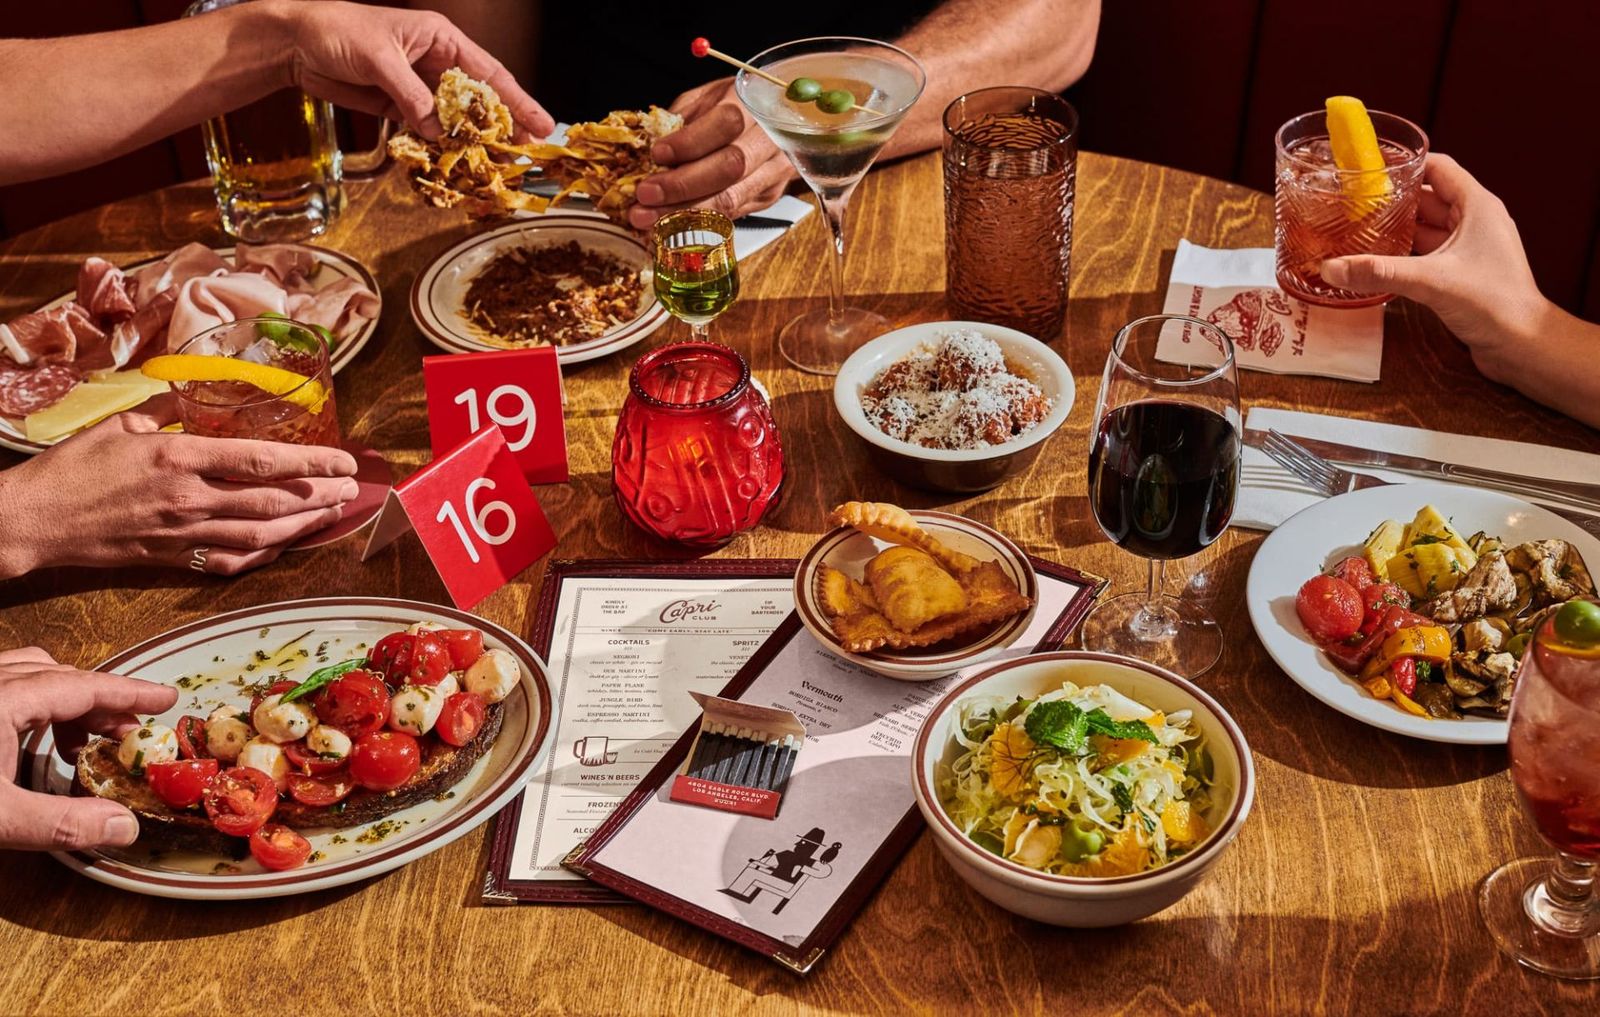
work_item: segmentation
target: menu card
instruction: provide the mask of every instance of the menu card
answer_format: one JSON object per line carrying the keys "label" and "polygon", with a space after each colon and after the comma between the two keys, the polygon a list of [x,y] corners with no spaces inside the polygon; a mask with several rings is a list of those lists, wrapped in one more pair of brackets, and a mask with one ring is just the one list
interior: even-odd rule
{"label": "menu card", "polygon": [[530,641],[549,667],[558,718],[547,760],[525,790],[497,818],[484,899],[492,903],[617,903],[627,899],[562,868],[561,860],[573,846],[588,837],[698,717],[701,709],[688,692],[718,693],[793,608],[793,559],[677,562],[566,561],[553,563],[544,581]]}
{"label": "menu card", "polygon": [[669,799],[671,779],[694,740],[695,728],[684,734],[645,779],[566,862],[576,872],[757,951],[802,974],[810,972],[915,837],[921,825],[911,785],[911,753],[917,731],[931,707],[952,685],[1002,660],[1059,647],[1088,610],[1105,581],[1038,561],[1041,605],[1018,644],[995,657],[947,677],[922,683],[896,682],[829,653],[791,614],[720,695],[737,701],[791,710],[807,728],[806,739],[775,820],[695,807]]}

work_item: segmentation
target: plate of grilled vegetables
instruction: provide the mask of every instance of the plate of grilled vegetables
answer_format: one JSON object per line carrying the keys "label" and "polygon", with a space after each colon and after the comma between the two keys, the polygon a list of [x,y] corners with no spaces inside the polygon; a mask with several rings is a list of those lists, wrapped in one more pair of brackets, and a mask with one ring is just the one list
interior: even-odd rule
{"label": "plate of grilled vegetables", "polygon": [[92,738],[71,763],[60,758],[49,729],[33,733],[23,747],[22,778],[33,791],[106,797],[130,808],[140,823],[140,838],[128,849],[57,853],[61,862],[91,878],[134,892],[189,899],[245,899],[307,892],[365,879],[419,859],[475,829],[521,790],[543,759],[555,718],[543,662],[515,635],[467,613],[424,603],[385,598],[339,597],[282,602],[213,616],[155,636],[97,665],[97,669],[176,686],[178,703],[163,715],[146,717],[122,738]]}
{"label": "plate of grilled vegetables", "polygon": [[1505,494],[1447,484],[1420,482],[1371,488],[1330,498],[1295,515],[1274,531],[1258,549],[1247,583],[1247,603],[1253,626],[1271,656],[1296,683],[1333,709],[1387,731],[1435,741],[1465,744],[1502,744],[1508,735],[1506,719],[1526,644],[1537,625],[1567,601],[1596,594],[1591,564],[1600,565],[1600,542],[1569,520]]}

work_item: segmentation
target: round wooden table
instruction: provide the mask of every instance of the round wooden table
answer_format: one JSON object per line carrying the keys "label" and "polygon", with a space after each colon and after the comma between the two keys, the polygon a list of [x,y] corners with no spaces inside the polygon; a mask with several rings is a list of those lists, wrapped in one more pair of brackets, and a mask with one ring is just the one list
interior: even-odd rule
{"label": "round wooden table", "polygon": [[[232,904],[183,903],[122,893],[76,876],[47,856],[0,853],[0,1012],[165,1013],[267,1007],[358,1012],[746,1013],[955,1011],[1065,1013],[1594,1013],[1600,992],[1527,973],[1499,955],[1479,920],[1474,887],[1485,873],[1509,858],[1547,851],[1516,804],[1503,750],[1451,747],[1387,735],[1330,711],[1294,685],[1268,659],[1248,624],[1242,590],[1261,533],[1234,530],[1167,578],[1202,591],[1230,640],[1221,663],[1201,679],[1246,731],[1259,772],[1258,802],[1246,828],[1204,884],[1171,910],[1127,928],[1070,932],[1016,919],[968,890],[922,837],[816,972],[805,980],[700,930],[638,906],[497,908],[479,905],[489,827],[378,881],[281,900]],[[829,506],[853,498],[950,509],[997,527],[1029,551],[1112,579],[1114,592],[1138,586],[1144,563],[1105,542],[1084,497],[1088,423],[1108,342],[1121,323],[1158,310],[1178,239],[1221,248],[1271,245],[1271,199],[1257,192],[1173,170],[1085,153],[1080,162],[1068,335],[1055,345],[1074,369],[1080,394],[1070,419],[1027,473],[984,495],[965,499],[903,489],[873,470],[832,409],[829,380],[790,370],[776,353],[776,328],[824,295],[828,264],[820,215],[745,263],[742,301],[714,326],[717,337],[742,349],[772,393],[788,456],[788,496],[769,523],[717,552],[730,557],[800,556],[820,531]],[[63,661],[88,666],[161,630],[220,611],[304,595],[382,594],[446,602],[445,593],[413,537],[360,564],[361,539],[349,539],[229,581],[183,571],[53,570],[0,586],[0,646],[41,645]],[[322,242],[361,258],[382,281],[386,308],[375,340],[337,380],[344,431],[382,451],[402,476],[428,461],[420,356],[433,352],[409,320],[406,294],[424,263],[470,231],[457,214],[422,208],[394,174],[351,188],[349,210]],[[1389,308],[1383,382],[1373,385],[1244,372],[1243,401],[1600,451],[1600,435],[1484,381],[1430,313],[1403,301]],[[944,318],[940,162],[932,154],[878,170],[860,188],[850,217],[849,289],[900,323]],[[222,242],[208,185],[197,183],[131,199],[20,236],[0,248],[0,317],[18,313],[73,286],[80,260],[94,253],[124,263],[194,240]],[[671,556],[623,521],[610,495],[609,448],[635,350],[567,372],[572,482],[537,490],[560,536],[560,557]],[[479,614],[526,634],[542,570],[536,566],[480,605]],[[675,322],[650,342],[683,335]]]}

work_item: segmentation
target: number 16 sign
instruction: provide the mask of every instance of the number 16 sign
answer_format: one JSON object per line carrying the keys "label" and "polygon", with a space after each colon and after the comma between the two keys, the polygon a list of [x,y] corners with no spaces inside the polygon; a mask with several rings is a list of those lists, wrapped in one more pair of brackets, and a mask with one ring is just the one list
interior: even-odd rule
{"label": "number 16 sign", "polygon": [[456,606],[468,610],[554,547],[557,539],[498,426],[485,429],[397,485],[389,494],[361,558],[365,560],[409,530],[414,528]]}

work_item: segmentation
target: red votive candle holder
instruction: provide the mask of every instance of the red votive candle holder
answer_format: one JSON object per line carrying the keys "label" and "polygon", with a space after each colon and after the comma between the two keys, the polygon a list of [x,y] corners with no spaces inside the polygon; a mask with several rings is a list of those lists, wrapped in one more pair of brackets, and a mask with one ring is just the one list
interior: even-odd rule
{"label": "red votive candle holder", "polygon": [[668,345],[644,354],[631,369],[628,396],[621,410],[612,453],[614,494],[621,511],[640,528],[662,539],[698,547],[714,547],[757,525],[779,499],[784,473],[784,460],[778,429],[766,398],[753,383],[749,365],[737,351],[715,342],[687,341]]}

